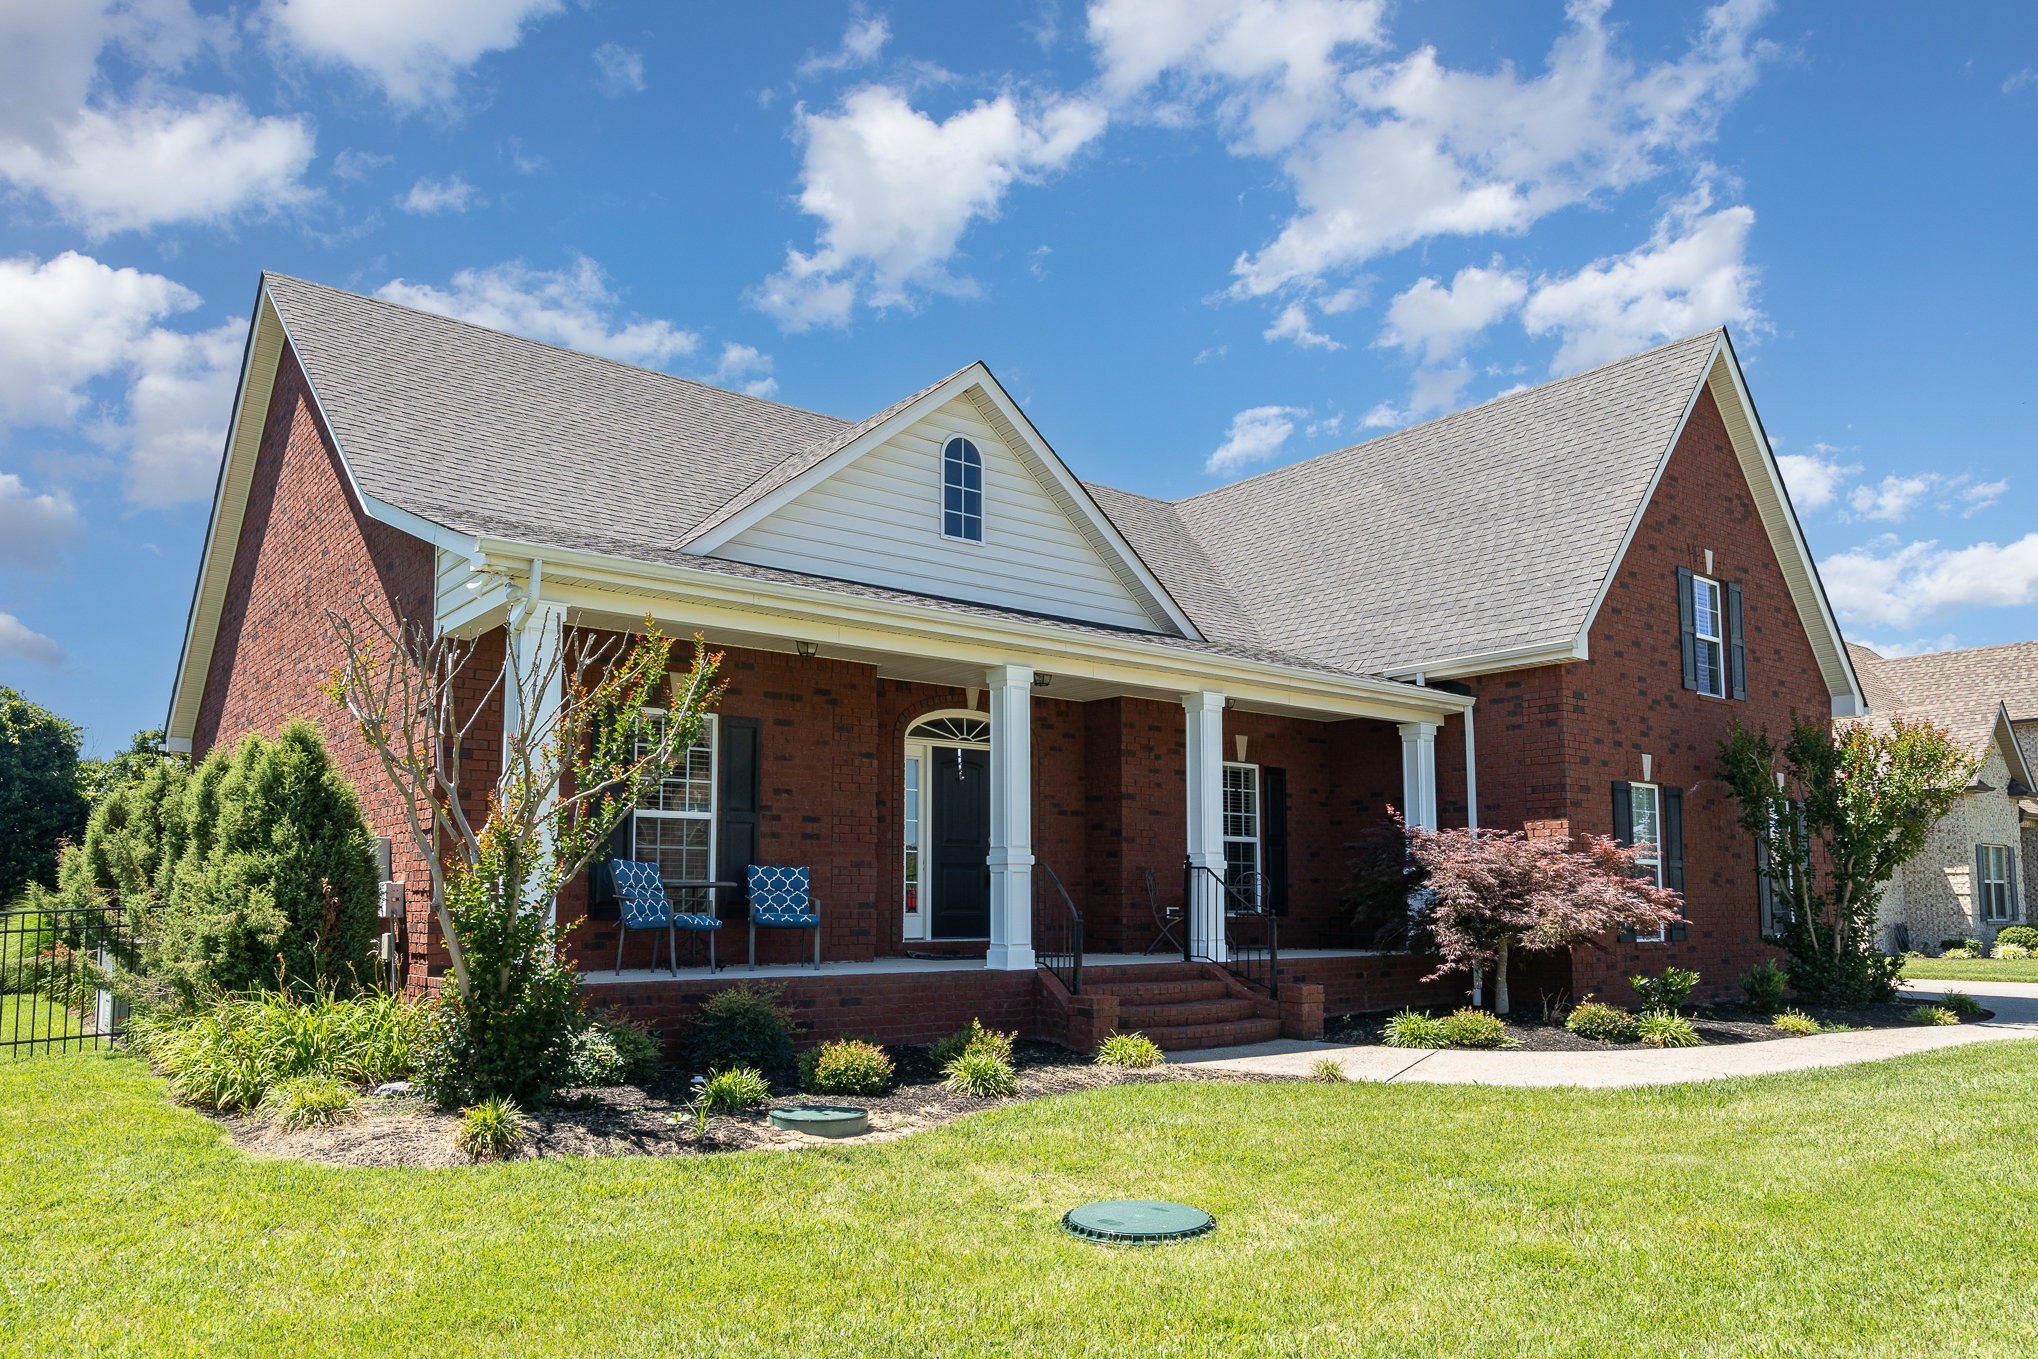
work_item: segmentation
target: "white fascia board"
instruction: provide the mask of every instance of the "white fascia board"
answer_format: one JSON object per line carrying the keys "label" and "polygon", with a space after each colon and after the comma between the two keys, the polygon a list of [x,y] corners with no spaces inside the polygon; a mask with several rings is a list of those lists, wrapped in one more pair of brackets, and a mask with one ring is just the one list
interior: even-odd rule
{"label": "white fascia board", "polygon": [[1183,691],[1218,689],[1244,699],[1261,692],[1272,702],[1313,702],[1359,716],[1390,720],[1441,720],[1473,708],[1474,698],[1375,677],[1347,676],[1120,636],[1077,631],[1024,620],[963,614],[928,605],[846,595],[814,587],[736,577],[684,565],[645,563],[598,554],[483,538],[479,548],[490,557],[545,560],[547,597],[591,608],[574,599],[567,582],[578,579],[603,595],[605,611],[624,615],[659,614],[672,600],[698,610],[723,609],[748,621],[751,629],[770,616],[840,627],[845,633],[886,634],[905,642],[936,643],[971,661],[1033,663],[1040,657],[1094,662],[1096,674],[1139,674],[1150,687]]}
{"label": "white fascia board", "polygon": [[1999,702],[1995,726],[1995,734],[2012,774],[2028,788],[2038,789],[2038,783],[2034,783],[2026,757],[2005,704]]}
{"label": "white fascia board", "polygon": [[[1585,616],[1574,645],[1582,657],[1588,647],[1587,639],[1702,394],[1711,388],[1714,371],[1723,369],[1731,384],[1733,396],[1753,438],[1755,459],[1765,476],[1770,498],[1750,491],[1767,536],[1780,557],[1794,557],[1803,570],[1815,607],[1807,622],[1813,649],[1820,656],[1822,677],[1826,680],[1835,717],[1867,712],[1867,706],[1832,609],[1730,341],[1723,329],[1676,425]],[[1748,461],[1729,427],[1729,441],[1745,474],[1749,473]],[[1790,590],[1802,618],[1807,613],[1799,590]],[[1790,587],[1789,568],[1785,563],[1786,587]],[[1781,507],[1781,519],[1770,504]]]}
{"label": "white fascia board", "polygon": [[978,389],[993,403],[1030,447],[1014,453],[1046,470],[1109,552],[1114,553],[1171,624],[1192,640],[1204,640],[1198,629],[1043,438],[982,361],[977,361],[754,503],[680,546],[689,555],[709,556],[742,533],[890,440],[895,434],[961,396]]}
{"label": "white fascia board", "polygon": [[1410,679],[1419,675],[1427,679],[1454,679],[1512,670],[1590,660],[1583,635],[1572,641],[1447,658],[1431,663],[1397,666],[1385,672],[1394,679]]}

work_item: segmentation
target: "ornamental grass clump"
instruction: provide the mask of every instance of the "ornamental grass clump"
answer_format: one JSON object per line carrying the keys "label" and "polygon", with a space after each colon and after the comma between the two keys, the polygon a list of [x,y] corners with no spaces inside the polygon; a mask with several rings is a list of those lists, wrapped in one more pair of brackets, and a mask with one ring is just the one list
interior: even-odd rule
{"label": "ornamental grass clump", "polygon": [[1772,1021],[1772,1027],[1781,1032],[1794,1036],[1806,1036],[1815,1035],[1823,1031],[1824,1027],[1820,1022],[1797,1009],[1789,1009],[1776,1014]]}
{"label": "ornamental grass clump", "polygon": [[752,1067],[737,1067],[711,1074],[698,1088],[696,1098],[702,1108],[709,1113],[729,1113],[761,1106],[770,1099],[770,1086],[763,1074]]}
{"label": "ornamental grass clump", "polygon": [[1637,1022],[1637,1034],[1643,1043],[1659,1048],[1686,1048],[1698,1046],[1703,1042],[1689,1019],[1673,1011],[1658,1010],[1642,1013]]}
{"label": "ornamental grass clump", "polygon": [[864,1040],[840,1039],[826,1043],[801,1057],[802,1087],[814,1094],[875,1096],[883,1094],[891,1088],[895,1074],[894,1062],[881,1046]]}
{"label": "ornamental grass clump", "polygon": [[2032,956],[2032,949],[2019,944],[1998,942],[1989,955],[1996,960],[2026,959]]}
{"label": "ornamental grass clump", "polygon": [[1310,1079],[1322,1083],[1346,1083],[1350,1079],[1340,1062],[1335,1059],[1326,1057],[1317,1061],[1312,1067]]}
{"label": "ornamental grass clump", "polygon": [[259,1108],[287,1132],[333,1125],[353,1113],[356,1107],[356,1096],[352,1088],[329,1075],[315,1074],[292,1078],[271,1087],[261,1102]]}
{"label": "ornamental grass clump", "polygon": [[424,1037],[426,1018],[423,1009],[395,996],[379,994],[343,999],[327,994],[305,1000],[286,992],[225,997],[191,1015],[138,1018],[130,1024],[129,1039],[165,1074],[177,1096],[199,1106],[237,1112],[256,1107],[272,1086],[299,1076],[322,1075],[350,1085],[371,1085],[412,1075]]}
{"label": "ornamental grass clump", "polygon": [[944,1084],[947,1089],[971,1095],[978,1098],[1001,1098],[1017,1093],[1016,1071],[1009,1060],[990,1047],[972,1047],[966,1049],[948,1064]]}
{"label": "ornamental grass clump", "polygon": [[1012,1056],[1013,1034],[986,1029],[979,1019],[973,1018],[968,1027],[937,1041],[929,1047],[929,1058],[937,1070],[945,1070],[953,1060],[967,1050],[976,1049],[989,1050],[1009,1062]]}
{"label": "ornamental grass clump", "polygon": [[463,1111],[460,1125],[455,1134],[455,1146],[471,1159],[477,1161],[504,1159],[513,1155],[522,1147],[526,1136],[526,1120],[515,1102],[499,1095],[483,1101]]}
{"label": "ornamental grass clump", "polygon": [[1451,1046],[1471,1048],[1498,1048],[1516,1046],[1516,1041],[1509,1036],[1500,1017],[1490,1012],[1465,1006],[1455,1011],[1440,1022],[1443,1038]]}
{"label": "ornamental grass clump", "polygon": [[1943,1007],[1959,1016],[1970,1016],[1979,1014],[1983,1007],[1972,995],[1956,990],[1949,990],[1943,994],[1940,1003]]}
{"label": "ornamental grass clump", "polygon": [[1602,1002],[1587,1000],[1574,1008],[1565,1020],[1565,1027],[1569,1032],[1593,1041],[1613,1043],[1627,1043],[1636,1041],[1638,1034],[1637,1022],[1634,1016],[1623,1010]]}
{"label": "ornamental grass clump", "polygon": [[1386,1046],[1400,1048],[1441,1048],[1449,1045],[1443,1021],[1423,1011],[1404,1009],[1388,1019],[1383,1028],[1383,1041]]}
{"label": "ornamental grass clump", "polygon": [[1166,1058],[1158,1045],[1141,1033],[1111,1034],[1100,1043],[1095,1058],[1096,1064],[1131,1069],[1148,1069],[1163,1064]]}
{"label": "ornamental grass clump", "polygon": [[1952,1010],[1942,1005],[1920,1005],[1912,1008],[1909,1015],[1910,1023],[1928,1026],[1942,1026],[1959,1025],[1960,1016]]}

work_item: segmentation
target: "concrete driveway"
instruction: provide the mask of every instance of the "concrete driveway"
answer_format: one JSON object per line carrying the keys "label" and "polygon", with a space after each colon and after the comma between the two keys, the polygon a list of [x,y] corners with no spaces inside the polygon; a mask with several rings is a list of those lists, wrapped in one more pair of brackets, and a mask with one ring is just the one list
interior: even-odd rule
{"label": "concrete driveway", "polygon": [[1338,1061],[1352,1081],[1612,1088],[1682,1083],[1846,1065],[1973,1043],[2038,1037],[2038,983],[1920,981],[1903,985],[1903,998],[1929,1003],[1951,989],[1965,992],[1996,1013],[1991,1021],[1950,1027],[1899,1028],[1687,1049],[1622,1048],[1587,1052],[1416,1050],[1285,1040],[1235,1047],[1188,1051],[1170,1057],[1171,1064],[1304,1077],[1325,1057]]}

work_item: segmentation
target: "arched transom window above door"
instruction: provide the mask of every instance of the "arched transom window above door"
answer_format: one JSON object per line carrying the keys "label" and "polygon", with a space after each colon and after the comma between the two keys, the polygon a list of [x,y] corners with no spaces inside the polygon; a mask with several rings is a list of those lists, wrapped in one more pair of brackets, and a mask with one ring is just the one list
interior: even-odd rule
{"label": "arched transom window above door", "polygon": [[923,741],[947,744],[989,745],[991,728],[988,718],[976,715],[941,714],[922,719],[909,730],[906,738],[910,741]]}

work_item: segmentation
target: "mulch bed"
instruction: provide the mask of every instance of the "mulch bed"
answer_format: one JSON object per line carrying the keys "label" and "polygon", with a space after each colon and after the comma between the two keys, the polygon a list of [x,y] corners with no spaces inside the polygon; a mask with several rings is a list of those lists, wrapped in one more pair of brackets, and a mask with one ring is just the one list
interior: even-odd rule
{"label": "mulch bed", "polygon": [[[1004,1104],[1113,1085],[1189,1080],[1258,1080],[1274,1078],[1164,1066],[1143,1071],[1098,1066],[1088,1057],[1050,1044],[1023,1042],[1014,1046],[1019,1093],[1008,1099],[980,1099],[945,1089],[924,1048],[891,1048],[900,1083],[882,1097],[837,1097],[800,1094],[793,1071],[774,1073],[772,1106],[846,1104],[869,1110],[872,1131],[856,1138],[822,1139],[772,1128],[763,1109],[713,1116],[703,1139],[685,1108],[691,1097],[690,1076],[672,1072],[644,1085],[562,1092],[556,1102],[531,1112],[520,1160],[551,1156],[679,1156],[887,1141]],[[290,1132],[257,1117],[221,1117],[236,1144],[251,1152],[332,1165],[395,1167],[447,1167],[471,1164],[453,1143],[459,1116],[442,1112],[420,1098],[365,1099],[361,1113],[334,1126]]]}
{"label": "mulch bed", "polygon": [[[1775,1029],[1767,1016],[1738,1005],[1689,1008],[1683,1011],[1705,1045],[1723,1045],[1782,1040],[1796,1037]],[[1506,1032],[1523,1051],[1555,1051],[1650,1050],[1643,1043],[1611,1044],[1583,1038],[1565,1029],[1560,1019],[1523,1010],[1507,1018]],[[1821,1023],[1856,1029],[1915,1027],[1909,1017],[1916,1002],[1899,1002],[1855,1008],[1798,1008]],[[1325,1040],[1344,1045],[1381,1045],[1384,1026],[1393,1012],[1381,1011],[1326,1018]],[[1965,1024],[1993,1017],[1992,1011],[1961,1017]]]}

